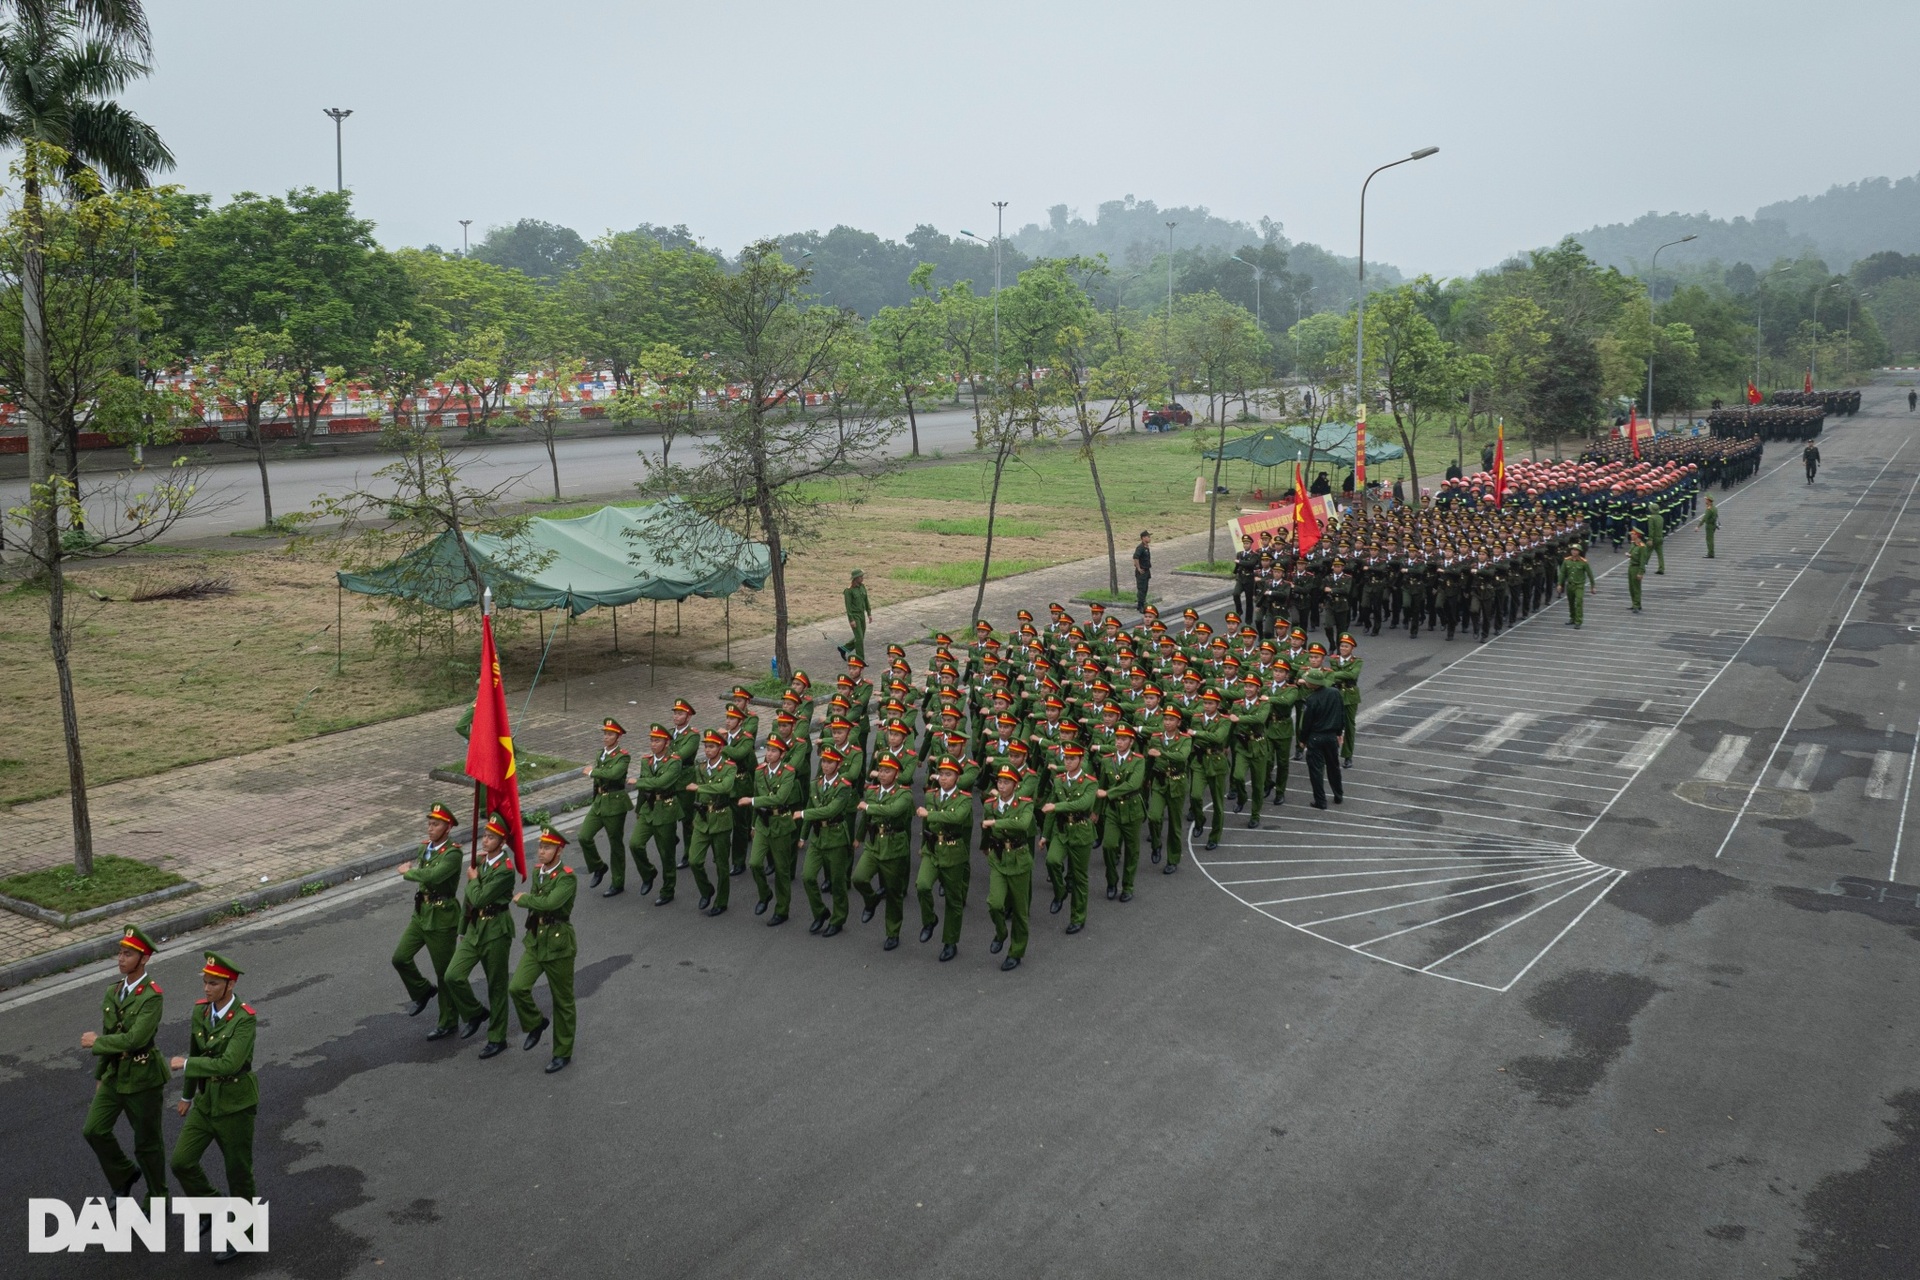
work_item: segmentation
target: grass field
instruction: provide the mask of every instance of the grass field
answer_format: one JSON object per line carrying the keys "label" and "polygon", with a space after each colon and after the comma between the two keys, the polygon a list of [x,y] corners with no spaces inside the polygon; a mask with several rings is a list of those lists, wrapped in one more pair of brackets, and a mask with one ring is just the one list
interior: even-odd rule
{"label": "grass field", "polygon": [[68,915],[184,883],[184,877],[135,860],[111,856],[96,856],[92,875],[80,878],[70,866],[53,867],[0,879],[0,894]]}

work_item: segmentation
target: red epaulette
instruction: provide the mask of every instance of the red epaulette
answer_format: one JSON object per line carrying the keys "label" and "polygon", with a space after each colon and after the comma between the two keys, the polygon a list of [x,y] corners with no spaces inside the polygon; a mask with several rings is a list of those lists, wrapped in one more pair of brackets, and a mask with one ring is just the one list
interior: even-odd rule
{"label": "red epaulette", "polygon": [[573,870],[571,867],[562,865],[561,869],[561,873],[571,875],[573,874]]}
{"label": "red epaulette", "polygon": [[195,1002],[197,1006],[205,1006],[210,1005],[210,999],[202,998]]}
{"label": "red epaulette", "polygon": [[257,1016],[256,1012],[250,1004],[242,1003],[240,1007],[248,1014],[251,1016]]}
{"label": "red epaulette", "polygon": [[158,983],[149,978],[146,984],[157,994],[165,994]]}

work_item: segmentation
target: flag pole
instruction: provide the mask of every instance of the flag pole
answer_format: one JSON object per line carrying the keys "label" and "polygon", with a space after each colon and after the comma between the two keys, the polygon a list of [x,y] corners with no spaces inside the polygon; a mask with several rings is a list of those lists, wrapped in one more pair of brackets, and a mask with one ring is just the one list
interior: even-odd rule
{"label": "flag pole", "polygon": [[[478,867],[478,850],[480,839],[480,826],[479,819],[484,784],[475,778],[473,801],[473,823],[471,831],[470,867]],[[492,596],[490,588],[484,588],[481,601],[483,619],[490,618],[492,611]],[[479,679],[484,682],[487,673],[482,671]]]}

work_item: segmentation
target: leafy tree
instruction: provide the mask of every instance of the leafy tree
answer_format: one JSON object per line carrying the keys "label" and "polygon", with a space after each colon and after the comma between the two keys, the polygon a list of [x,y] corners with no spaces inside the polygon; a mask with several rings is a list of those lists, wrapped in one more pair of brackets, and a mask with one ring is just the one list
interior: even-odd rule
{"label": "leafy tree", "polygon": [[1528,396],[1529,438],[1536,442],[1544,438],[1552,442],[1557,457],[1559,442],[1564,434],[1587,435],[1602,419],[1604,412],[1605,372],[1598,347],[1594,341],[1584,341],[1557,326],[1550,331],[1541,367]]}
{"label": "leafy tree", "polygon": [[578,233],[568,228],[539,220],[523,218],[509,227],[492,226],[480,243],[472,247],[469,258],[494,266],[519,272],[530,278],[546,284],[553,284],[575,267],[586,251],[586,243]]}
{"label": "leafy tree", "polygon": [[[1192,371],[1208,397],[1209,415],[1213,418],[1216,399],[1229,389],[1243,384],[1249,370],[1262,369],[1269,343],[1258,328],[1251,313],[1214,293],[1190,295],[1177,300],[1171,332],[1173,363]],[[1216,560],[1219,483],[1224,457],[1216,456],[1210,496],[1208,562]],[[1224,411],[1218,412],[1218,450],[1224,450],[1227,426],[1226,415]]]}
{"label": "leafy tree", "polygon": [[283,333],[261,331],[250,325],[241,325],[232,333],[227,347],[212,353],[199,381],[217,400],[243,412],[245,425],[244,446],[254,453],[262,486],[263,528],[276,527],[267,464],[263,412],[268,406],[283,406],[292,389],[293,378],[288,371],[291,344]]}
{"label": "leafy tree", "polygon": [[986,427],[981,408],[980,386],[983,376],[993,367],[995,338],[990,301],[976,295],[968,282],[962,282],[939,291],[937,306],[941,325],[940,335],[950,373],[955,377],[956,398],[960,382],[964,381],[968,388],[976,421],[976,433]]}
{"label": "leafy tree", "polygon": [[533,376],[526,393],[514,398],[515,414],[529,424],[546,451],[551,469],[554,502],[560,502],[563,498],[557,460],[557,436],[560,423],[565,420],[566,399],[585,371],[585,362],[576,357],[553,355],[544,362],[542,370]]}
{"label": "leafy tree", "polygon": [[867,331],[880,367],[892,379],[907,415],[912,457],[920,454],[917,426],[916,396],[930,390],[946,364],[940,342],[943,327],[940,301],[931,293],[933,263],[920,263],[911,273],[909,283],[914,294],[907,306],[880,308],[874,315]]}
{"label": "leafy tree", "polygon": [[[1434,414],[1449,409],[1461,379],[1453,348],[1445,342],[1420,306],[1421,281],[1410,284],[1370,295],[1367,301],[1367,337],[1368,385],[1384,391],[1400,445],[1406,451],[1411,494],[1417,506],[1420,490],[1417,451],[1421,429]],[[1355,335],[1354,318],[1349,316],[1345,346],[1351,348]]]}
{"label": "leafy tree", "polygon": [[648,418],[655,426],[661,442],[661,466],[669,465],[671,449],[678,434],[695,429],[704,386],[718,380],[703,358],[688,355],[670,343],[655,343],[641,350],[635,358],[631,372],[633,384],[616,392],[612,413],[620,419]]}
{"label": "leafy tree", "polygon": [[1725,391],[1744,381],[1753,346],[1751,309],[1736,299],[1693,284],[1679,289],[1655,310],[1655,321],[1663,328],[1684,324],[1690,334],[1697,353],[1691,372],[1692,389],[1677,381],[1672,387],[1673,399],[1667,399],[1666,357],[1656,352],[1655,404],[1670,411],[1696,404],[1717,389]]}
{"label": "leafy tree", "polygon": [[683,350],[705,346],[694,322],[705,280],[721,266],[710,254],[690,245],[667,248],[656,238],[634,231],[605,236],[583,249],[576,266],[561,278],[558,288],[559,321],[571,345],[590,362],[610,367],[618,387],[627,387],[638,352],[658,344],[669,344]]}
{"label": "leafy tree", "polygon": [[474,259],[405,248],[396,256],[416,295],[412,334],[424,345],[434,373],[448,385],[447,400],[460,402],[467,415],[469,437],[485,438],[490,423],[504,406],[514,374],[526,370],[537,354],[555,345],[552,299],[523,273]]}

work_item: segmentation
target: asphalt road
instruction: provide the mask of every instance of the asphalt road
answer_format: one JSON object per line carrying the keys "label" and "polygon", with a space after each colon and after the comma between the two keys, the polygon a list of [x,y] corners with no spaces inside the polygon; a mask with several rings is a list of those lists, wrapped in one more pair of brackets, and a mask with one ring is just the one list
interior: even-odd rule
{"label": "asphalt road", "polygon": [[[1675,533],[1642,615],[1627,614],[1622,568],[1600,550],[1601,589],[1577,634],[1551,609],[1484,646],[1391,634],[1366,642],[1369,706],[1345,806],[1322,815],[1305,808],[1304,778],[1257,832],[1229,814],[1223,845],[1174,877],[1146,874],[1133,904],[1095,899],[1087,932],[1069,939],[1041,901],[1028,963],[1009,976],[988,953],[981,876],[955,963],[914,941],[883,954],[877,922],[826,941],[735,909],[717,920],[627,896],[581,899],[580,1048],[566,1073],[542,1075],[546,1050],[477,1062],[478,1040],[426,1044],[386,960],[409,904],[399,883],[368,884],[218,933],[261,1017],[259,1179],[273,1210],[272,1256],[245,1264],[253,1274],[506,1276],[558,1271],[676,1276],[1274,1275],[1324,1278],[1909,1277],[1920,1273],[1920,1066],[1903,1003],[1920,977],[1920,912],[1909,832],[1919,699],[1911,626],[1920,626],[1920,442],[1886,385],[1820,442],[1828,466],[1809,487],[1790,448],[1772,447],[1763,476],[1726,495],[1717,561],[1705,562],[1693,527]],[[110,1259],[24,1255],[23,1199],[101,1193],[79,1126],[91,1084],[79,1044],[107,980],[100,968],[0,1002],[5,1252],[25,1276],[124,1275]],[[191,939],[157,965],[170,1002],[164,1044],[181,1042],[196,980]],[[142,1264],[148,1274],[189,1273],[205,1260],[177,1257]]]}
{"label": "asphalt road", "polygon": [[[631,496],[631,489],[661,457],[657,436],[624,434],[562,439],[558,451],[561,493],[571,499]],[[177,522],[162,541],[180,542],[260,528],[264,517],[258,467],[250,455],[206,467],[196,491],[195,514]],[[373,474],[393,461],[395,455],[357,452],[271,460],[268,478],[277,515],[306,511],[323,495],[338,496],[364,488],[380,493],[385,483]],[[463,478],[477,490],[505,486],[503,498],[522,501],[552,497],[553,471],[543,445],[534,440],[459,449]],[[921,452],[971,450],[975,423],[970,408],[918,414]],[[120,470],[84,471],[82,488],[98,521],[115,494],[151,482],[153,471]],[[0,480],[0,506],[11,508],[25,503],[25,480]],[[675,441],[671,457],[688,462],[702,449],[698,437],[682,437]],[[904,428],[886,453],[905,457],[911,444]]]}

